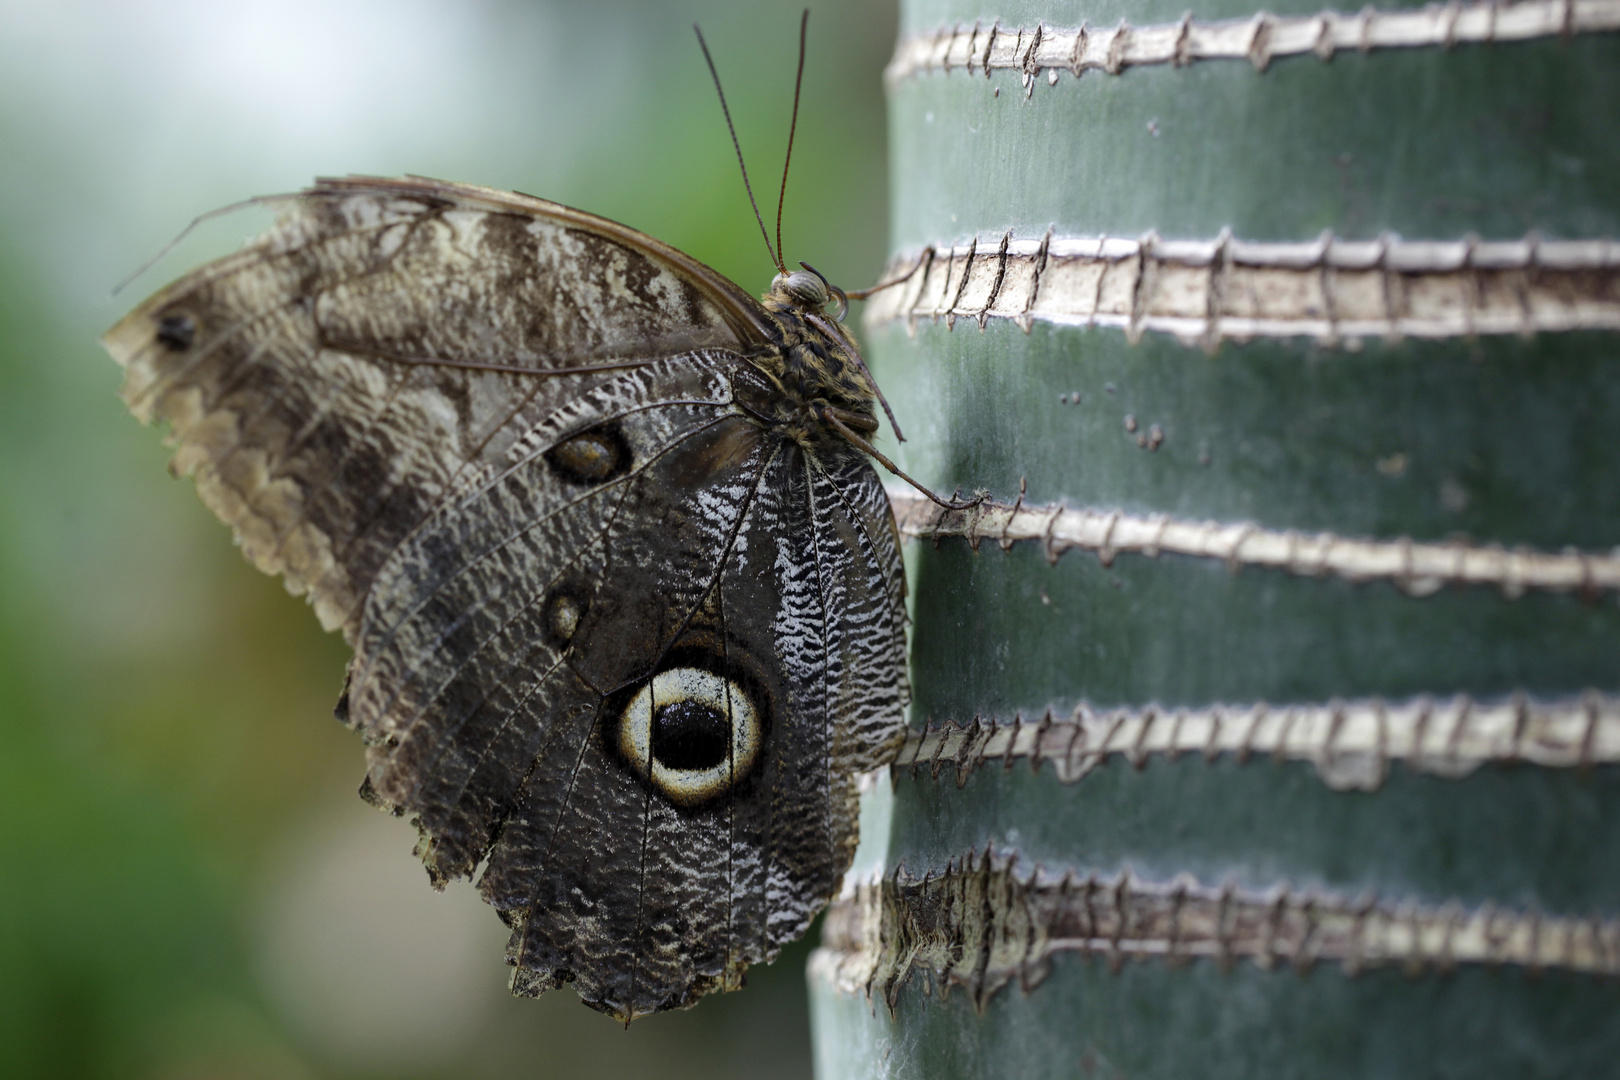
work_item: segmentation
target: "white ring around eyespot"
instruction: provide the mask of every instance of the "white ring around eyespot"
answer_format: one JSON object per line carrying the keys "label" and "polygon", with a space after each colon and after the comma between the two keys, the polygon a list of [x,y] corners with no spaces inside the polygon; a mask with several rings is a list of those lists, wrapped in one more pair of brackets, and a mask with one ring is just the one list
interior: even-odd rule
{"label": "white ring around eyespot", "polygon": [[[621,713],[619,748],[639,775],[649,777],[658,790],[679,805],[693,805],[725,793],[737,779],[749,773],[760,751],[761,733],[758,712],[746,692],[731,680],[700,668],[684,667],[660,671],[632,697]],[[655,708],[689,700],[713,708],[731,718],[730,757],[707,769],[671,769],[651,756],[651,729]]]}

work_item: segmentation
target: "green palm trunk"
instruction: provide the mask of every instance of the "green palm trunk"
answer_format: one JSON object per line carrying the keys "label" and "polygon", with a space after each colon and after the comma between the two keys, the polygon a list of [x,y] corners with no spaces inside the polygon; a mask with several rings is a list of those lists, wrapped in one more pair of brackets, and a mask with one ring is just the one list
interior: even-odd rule
{"label": "green palm trunk", "polygon": [[1181,2],[1009,3],[988,14],[956,0],[911,0],[890,79],[895,274],[912,276],[868,304],[867,351],[907,433],[903,464],[938,490],[987,488],[994,503],[951,515],[897,492],[913,585],[913,734],[894,779],[869,791],[855,886],[834,908],[810,972],[820,1076],[1601,1076],[1620,1056],[1620,452],[1620,50],[1620,3],[1588,0],[1331,13],[1291,0],[1270,14],[1216,0],[1183,17]]}

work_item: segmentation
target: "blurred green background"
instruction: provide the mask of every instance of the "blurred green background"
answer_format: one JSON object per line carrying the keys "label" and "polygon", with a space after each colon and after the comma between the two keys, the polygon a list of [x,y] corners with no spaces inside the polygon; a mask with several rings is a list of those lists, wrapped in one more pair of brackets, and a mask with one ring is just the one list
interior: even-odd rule
{"label": "blurred green background", "polygon": [[[191,265],[234,248],[268,222],[253,211],[210,222],[117,298],[111,288],[199,213],[251,195],[298,189],[316,175],[418,173],[528,191],[614,217],[681,247],[757,293],[771,277],[690,24],[704,24],[761,191],[775,193],[791,98],[798,6],[787,2],[304,0],[282,3],[193,0],[0,0],[0,1072],[9,1077],[285,1077],[808,1076],[810,1067],[801,946],[751,975],[748,989],[622,1029],[560,992],[532,1002],[507,998],[502,926],[465,883],[436,895],[412,856],[413,830],[358,801],[362,745],[331,719],[346,652],[280,584],[249,569],[186,483],[168,477],[158,435],[129,419],[115,396],[120,374],[96,339],[125,309]],[[845,0],[816,4],[784,234],[789,259],[806,258],[847,287],[875,280],[886,243],[882,70],[895,36],[893,3]]]}

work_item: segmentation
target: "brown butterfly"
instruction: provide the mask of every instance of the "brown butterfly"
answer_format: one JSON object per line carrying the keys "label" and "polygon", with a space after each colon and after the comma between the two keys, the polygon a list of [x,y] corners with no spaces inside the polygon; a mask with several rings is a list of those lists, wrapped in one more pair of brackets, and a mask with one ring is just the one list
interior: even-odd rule
{"label": "brown butterfly", "polygon": [[529,996],[570,983],[590,1006],[626,1020],[740,986],[744,970],[798,937],[836,889],[857,844],[857,774],[883,764],[899,744],[906,696],[902,567],[892,510],[870,461],[877,389],[841,319],[844,295],[811,270],[779,273],[761,301],[669,245],[612,221],[529,196],[434,180],[344,178],[262,202],[280,211],[275,227],[243,251],[199,268],[140,305],[103,339],[127,374],[121,395],[137,418],[170,425],[174,462],[260,570],[283,576],[355,650],[337,712],[368,744],[363,796],[417,824],[420,856],[436,885],[484,867],[478,887],[511,929],[512,990]]}

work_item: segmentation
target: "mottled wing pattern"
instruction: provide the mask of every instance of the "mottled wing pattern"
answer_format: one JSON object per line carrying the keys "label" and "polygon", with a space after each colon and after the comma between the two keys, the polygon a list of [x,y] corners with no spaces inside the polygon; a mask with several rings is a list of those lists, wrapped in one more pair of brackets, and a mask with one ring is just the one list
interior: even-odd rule
{"label": "mottled wing pattern", "polygon": [[622,226],[537,199],[440,181],[326,180],[302,195],[266,201],[282,210],[275,228],[243,251],[199,269],[146,301],[105,335],[105,344],[127,371],[122,397],[139,419],[167,421],[178,449],[172,467],[195,478],[201,498],[234,529],[245,555],[263,571],[283,575],[291,592],[308,594],[323,625],[353,638],[360,605],[384,559],[413,527],[450,492],[499,467],[514,438],[607,374],[538,379],[522,374],[409,363],[410,359],[499,364],[540,370],[650,359],[703,347],[744,348],[765,342],[755,301],[698,262]]}
{"label": "mottled wing pattern", "polygon": [[[797,938],[834,890],[854,851],[857,820],[856,775],[882,764],[897,746],[905,692],[902,611],[903,576],[889,506],[872,467],[851,450],[814,458],[792,442],[752,434],[740,426],[706,435],[700,457],[723,444],[731,461],[706,489],[688,494],[676,483],[650,479],[635,498],[646,529],[709,534],[696,574],[684,545],[628,542],[602,554],[618,567],[607,580],[633,579],[636,589],[612,588],[600,623],[588,617],[574,642],[576,674],[553,685],[569,699],[567,727],[548,733],[494,846],[481,889],[515,928],[508,958],[519,967],[514,989],[533,994],[569,981],[589,1003],[623,1017],[689,1004],[707,990],[734,986],[746,964],[773,958],[782,945]],[[654,670],[706,660],[746,684],[766,715],[765,752],[729,796],[692,809],[665,800],[612,749],[625,688],[639,687]],[[653,622],[671,636],[660,647],[617,656],[617,646],[640,639],[650,612],[622,609],[635,596],[657,607],[678,596],[687,617]],[[638,666],[645,654],[659,657],[652,669]]]}
{"label": "mottled wing pattern", "polygon": [[[348,720],[372,741],[367,779],[371,798],[415,815],[424,832],[423,859],[435,879],[470,875],[482,857],[536,756],[567,742],[566,755],[579,754],[568,724],[595,711],[602,696],[646,677],[712,586],[717,560],[746,505],[747,468],[757,468],[761,428],[732,405],[731,378],[748,374],[733,355],[697,353],[626,372],[571,400],[512,444],[509,461],[480,485],[441,504],[395,551],[382,568],[362,618],[344,709]],[[559,465],[559,454],[583,434],[609,443],[619,457],[597,477]]]}
{"label": "mottled wing pattern", "polygon": [[[287,201],[276,229],[239,255],[208,265],[156,296],[109,332],[107,344],[129,371],[124,394],[135,414],[171,424],[176,461],[262,569],[280,574],[356,647],[340,714],[368,740],[367,797],[416,820],[423,860],[437,882],[487,864],[480,888],[512,927],[513,989],[528,994],[571,982],[588,1003],[624,1018],[694,1002],[800,935],[848,866],[856,839],[856,774],[881,764],[897,743],[904,700],[903,577],[892,515],[872,465],[839,440],[797,441],[738,402],[778,393],[743,357],[770,345],[759,307],[711,271],[635,232],[537,200],[433,182],[339,181]],[[659,714],[662,678],[697,670],[738,689],[721,704],[737,731],[746,712],[756,744],[715,788],[677,796],[629,748],[627,720],[640,693]]]}

